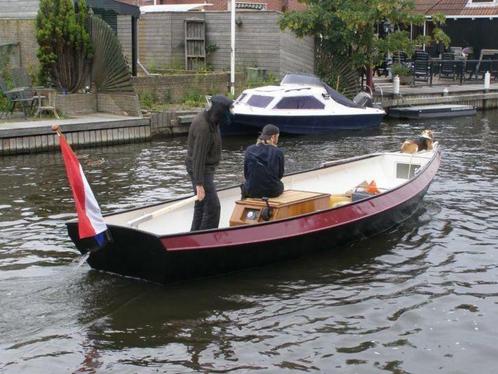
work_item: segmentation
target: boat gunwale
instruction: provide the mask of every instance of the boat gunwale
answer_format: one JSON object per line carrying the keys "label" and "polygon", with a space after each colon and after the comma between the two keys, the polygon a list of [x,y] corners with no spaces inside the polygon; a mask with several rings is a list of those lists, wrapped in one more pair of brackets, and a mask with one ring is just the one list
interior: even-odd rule
{"label": "boat gunwale", "polygon": [[[413,182],[424,174],[427,168],[431,166],[441,152],[435,149],[434,155],[421,170],[418,174],[404,183],[390,190],[353,202],[340,206],[316,211],[296,216],[273,221],[263,222],[255,224],[235,226],[191,232],[186,232],[163,235],[158,235],[145,231],[141,231],[155,236],[161,240],[166,239],[173,239],[188,236],[196,236],[202,234],[215,233],[238,230],[248,230],[257,227],[279,224],[310,217],[316,215],[324,214],[341,209],[351,209],[360,204],[384,197],[391,194]],[[336,224],[316,229],[308,230],[304,233],[297,233],[294,235],[288,235],[257,240],[251,240],[250,244],[270,242],[283,239],[283,238],[296,237],[326,230],[348,224],[374,216],[394,208],[409,200],[418,194],[426,187],[420,189],[413,195],[406,199],[397,202],[392,206],[384,209],[378,210],[371,214],[369,214],[346,221],[341,221]],[[167,253],[197,250],[213,249],[248,244],[246,243],[227,243],[214,246],[201,247],[201,246],[184,247],[176,249],[169,249],[163,244]],[[427,184],[432,183],[432,179]]]}
{"label": "boat gunwale", "polygon": [[[441,152],[437,141],[434,145],[433,155],[414,177],[395,187],[379,194],[370,196],[341,206],[324,209],[278,220],[258,223],[257,224],[233,226],[203,230],[193,232],[187,231],[162,235],[138,228],[115,224],[108,224],[107,227],[135,231],[156,238],[160,241],[182,237],[217,233],[229,231],[253,229],[255,227],[264,227],[277,224],[285,223],[289,221],[301,219],[346,208],[349,209],[363,203],[389,195],[420,178],[436,159]],[[286,176],[298,175],[368,159],[388,155],[396,155],[397,152],[378,152],[323,163],[318,167],[308,169],[294,172],[287,174]],[[105,214],[104,217],[108,217],[175,202],[187,199],[193,196],[192,194],[163,202],[113,213]],[[328,229],[366,218],[392,208],[404,202],[398,202],[392,207],[377,211],[375,213],[326,227],[307,231],[307,233],[311,233]],[[201,247],[197,246],[175,249],[169,249],[163,244],[165,250],[171,252],[187,251],[207,248],[219,248],[236,245],[240,243],[228,243],[226,244],[220,244],[215,247]],[[235,185],[222,188],[217,191],[224,191],[237,188],[239,186]],[[253,242],[266,242],[276,240],[279,238],[271,238]],[[66,222],[66,225],[75,224],[78,219],[74,219]],[[306,235],[299,233],[293,236]]]}
{"label": "boat gunwale", "polygon": [[[250,112],[234,112],[235,122],[237,117],[248,116],[282,117],[284,118],[289,117],[289,113],[283,113],[283,111],[291,111],[293,117],[305,117],[314,116],[322,118],[330,117],[335,118],[341,117],[362,116],[380,116],[384,117],[387,113],[382,109],[371,107],[363,107],[359,108],[355,108],[359,112],[347,113],[332,113],[326,112],[322,109],[267,109]],[[244,126],[250,126],[249,124]]]}

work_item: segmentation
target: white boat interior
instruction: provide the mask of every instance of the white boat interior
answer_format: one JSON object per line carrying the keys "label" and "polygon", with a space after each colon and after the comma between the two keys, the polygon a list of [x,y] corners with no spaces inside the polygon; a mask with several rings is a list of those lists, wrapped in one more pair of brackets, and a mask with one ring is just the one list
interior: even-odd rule
{"label": "white boat interior", "polygon": [[[364,181],[370,182],[374,180],[381,194],[385,193],[407,182],[416,175],[420,169],[430,161],[438,147],[436,142],[432,151],[423,151],[413,154],[394,152],[373,154],[373,157],[332,161],[323,164],[332,166],[311,171],[287,176],[282,179],[286,190],[308,191],[333,195],[340,195],[352,190]],[[131,227],[158,235],[165,235],[189,231],[193,214],[194,196],[179,200],[135,210],[115,214],[104,217],[107,224],[127,227]],[[236,201],[240,199],[240,191],[239,187],[219,191],[221,209],[220,228],[230,227],[230,218],[235,206]]]}
{"label": "white boat interior", "polygon": [[[295,74],[288,74],[279,85],[263,86],[244,90],[234,102],[234,114],[272,116],[315,116],[348,115],[385,114],[383,109],[363,105],[359,99],[353,101],[343,96],[322,82],[317,77]],[[363,98],[364,94],[357,96]]]}

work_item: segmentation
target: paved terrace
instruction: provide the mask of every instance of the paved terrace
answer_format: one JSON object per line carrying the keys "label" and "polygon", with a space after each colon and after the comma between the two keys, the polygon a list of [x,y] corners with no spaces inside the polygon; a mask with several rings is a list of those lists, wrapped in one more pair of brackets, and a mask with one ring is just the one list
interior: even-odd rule
{"label": "paved terrace", "polygon": [[485,109],[498,108],[498,81],[491,81],[490,90],[484,90],[484,86],[482,81],[477,81],[460,85],[458,81],[448,80],[434,80],[433,85],[431,86],[418,82],[415,86],[405,85],[400,85],[400,95],[394,95],[392,82],[385,79],[374,79],[376,89],[374,93],[374,101],[381,103],[387,110],[391,107],[432,104],[459,104],[472,105],[479,109]]}
{"label": "paved terrace", "polygon": [[[490,99],[498,94],[498,81],[491,81],[489,90],[484,90],[484,85],[483,81],[476,81],[460,85],[458,80],[440,79],[434,79],[432,87],[422,82],[416,82],[416,86],[406,85],[400,85],[400,91],[399,95],[394,95],[394,88],[392,82],[382,78],[374,78],[375,90],[374,95],[375,101],[382,102],[384,107],[399,106],[405,102],[405,105],[434,104],[443,103],[460,104],[460,101],[469,98],[478,96],[482,99]],[[476,108],[482,108],[478,104]]]}

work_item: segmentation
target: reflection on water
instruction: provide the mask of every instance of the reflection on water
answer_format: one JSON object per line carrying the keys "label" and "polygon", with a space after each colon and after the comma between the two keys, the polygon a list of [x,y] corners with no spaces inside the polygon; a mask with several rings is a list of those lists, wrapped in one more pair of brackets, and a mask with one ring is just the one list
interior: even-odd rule
{"label": "reflection on water", "polygon": [[[66,235],[64,222],[75,215],[59,154],[43,154],[0,158],[0,348],[0,371],[9,373],[34,372],[280,372],[289,370],[362,373],[387,372],[399,373],[492,371],[496,350],[497,256],[498,219],[497,210],[498,112],[488,112],[472,118],[446,119],[442,121],[401,123],[392,120],[373,132],[313,137],[281,137],[288,172],[314,167],[324,161],[395,148],[425,127],[431,127],[444,148],[443,164],[417,215],[400,227],[367,240],[343,248],[294,261],[218,277],[163,286],[90,270],[87,265],[79,266],[81,259]],[[189,182],[183,166],[186,139],[181,137],[131,145],[77,150],[85,171],[104,212],[126,209],[189,193]],[[224,159],[217,177],[219,187],[239,183],[244,149],[254,138],[237,138],[224,141]]]}

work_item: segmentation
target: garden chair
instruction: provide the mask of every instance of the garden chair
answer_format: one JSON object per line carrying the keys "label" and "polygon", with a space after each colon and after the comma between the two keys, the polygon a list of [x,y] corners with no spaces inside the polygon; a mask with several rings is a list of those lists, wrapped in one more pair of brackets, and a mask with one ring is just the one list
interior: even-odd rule
{"label": "garden chair", "polygon": [[34,106],[37,102],[40,107],[40,102],[44,97],[37,94],[36,90],[43,87],[32,87],[32,80],[30,76],[25,69],[21,68],[14,68],[10,71],[14,85],[16,88],[15,90],[19,91],[19,102],[21,103],[25,118],[30,114],[33,113]]}
{"label": "garden chair", "polygon": [[429,62],[429,55],[427,52],[417,51],[415,57],[413,64],[413,78],[412,85],[414,86],[416,81],[423,81],[428,83],[432,83],[431,74],[431,70]]}
{"label": "garden chair", "polygon": [[479,60],[466,60],[465,63],[464,69],[465,79],[468,80],[477,79],[477,73],[479,62]]}
{"label": "garden chair", "polygon": [[441,67],[439,75],[440,78],[448,78],[455,79],[456,72],[455,55],[453,52],[442,53],[442,58]]}
{"label": "garden chair", "polygon": [[407,63],[407,54],[404,52],[400,51],[396,51],[395,53],[394,51],[392,58],[392,62],[393,64],[397,63],[399,64],[403,64],[403,65]]}
{"label": "garden chair", "polygon": [[60,119],[60,118],[56,110],[55,100],[56,96],[55,90],[51,89],[44,89],[38,92],[44,95],[38,95],[38,107],[34,117],[39,116],[44,112],[49,112],[53,114],[55,118]]}
{"label": "garden chair", "polygon": [[43,97],[39,96],[33,94],[33,90],[31,88],[27,87],[16,88],[9,90],[5,80],[0,76],[0,89],[5,96],[6,96],[9,103],[8,113],[12,114],[18,102],[24,114],[24,117],[27,118],[29,114],[33,111],[34,104]]}
{"label": "garden chair", "polygon": [[485,74],[487,70],[488,71],[493,74],[493,67],[492,60],[496,59],[498,53],[498,49],[482,49],[480,55],[479,60],[477,64],[476,71],[476,77],[477,79],[480,74],[482,80],[483,79]]}
{"label": "garden chair", "polygon": [[478,79],[484,79],[485,74],[487,71],[491,72],[492,62],[489,56],[487,59],[480,60],[478,64],[476,76],[477,80]]}

